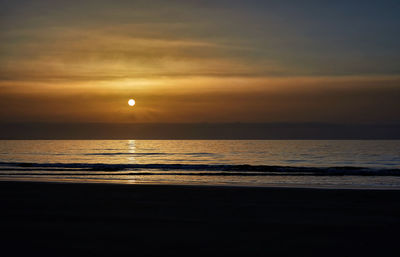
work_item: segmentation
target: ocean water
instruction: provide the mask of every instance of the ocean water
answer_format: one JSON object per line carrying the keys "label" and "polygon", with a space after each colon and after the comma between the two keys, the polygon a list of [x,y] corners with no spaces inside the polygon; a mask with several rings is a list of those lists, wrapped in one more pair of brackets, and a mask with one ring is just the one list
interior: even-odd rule
{"label": "ocean water", "polygon": [[0,140],[0,180],[62,181],[67,182],[99,182],[133,184],[147,183],[156,184],[192,184],[215,185],[271,186],[316,187],[383,188],[400,189],[400,141],[356,140],[198,140],[25,140]]}

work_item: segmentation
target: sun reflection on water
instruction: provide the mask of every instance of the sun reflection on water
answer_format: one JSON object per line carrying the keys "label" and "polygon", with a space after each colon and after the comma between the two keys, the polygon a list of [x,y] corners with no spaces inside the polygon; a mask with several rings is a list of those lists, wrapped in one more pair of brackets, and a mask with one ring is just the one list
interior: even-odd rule
{"label": "sun reflection on water", "polygon": [[131,163],[135,163],[137,162],[136,159],[135,155],[136,151],[136,144],[135,140],[129,140],[128,143],[128,153],[129,151],[128,160]]}

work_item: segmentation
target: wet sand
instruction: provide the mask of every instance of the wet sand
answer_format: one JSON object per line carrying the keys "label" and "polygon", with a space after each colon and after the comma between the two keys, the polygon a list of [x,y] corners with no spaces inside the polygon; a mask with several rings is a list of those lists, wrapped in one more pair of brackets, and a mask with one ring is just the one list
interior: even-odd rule
{"label": "wet sand", "polygon": [[127,185],[24,182],[0,182],[0,224],[1,236],[0,244],[2,256],[72,256],[76,255],[97,256],[133,255],[138,256],[290,256],[400,256],[398,237],[400,233],[400,191],[382,190],[356,190],[334,189],[264,188],[208,186]]}

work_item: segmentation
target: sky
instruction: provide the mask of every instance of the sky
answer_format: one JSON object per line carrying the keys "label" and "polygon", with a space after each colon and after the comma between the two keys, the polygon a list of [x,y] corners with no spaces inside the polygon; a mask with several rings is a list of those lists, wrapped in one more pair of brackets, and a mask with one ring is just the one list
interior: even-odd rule
{"label": "sky", "polygon": [[[34,122],[91,123],[217,123],[235,122],[252,123],[298,123],[313,122],[349,124],[399,124],[400,118],[400,2],[387,0],[373,1],[338,0],[334,1],[251,1],[193,1],[187,0],[149,1],[97,0],[79,1],[37,0],[33,1],[11,0],[0,0],[0,119],[2,123]],[[127,105],[130,98],[137,100],[134,108]]]}

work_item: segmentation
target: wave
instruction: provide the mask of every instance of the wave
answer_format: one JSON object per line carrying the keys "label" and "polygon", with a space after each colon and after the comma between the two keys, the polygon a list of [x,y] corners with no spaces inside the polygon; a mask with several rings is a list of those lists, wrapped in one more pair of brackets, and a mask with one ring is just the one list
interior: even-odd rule
{"label": "wave", "polygon": [[[106,172],[127,171],[163,171],[167,174],[182,175],[188,174],[193,175],[213,175],[217,174],[241,176],[250,175],[264,176],[269,175],[299,175],[330,176],[400,176],[400,169],[378,168],[372,168],[348,166],[338,167],[307,167],[285,166],[251,165],[235,165],[201,164],[116,164],[94,163],[38,163],[16,162],[0,162],[0,170],[5,172],[10,171],[52,170],[63,171],[102,171]],[[5,175],[2,171],[0,174]],[[125,175],[130,173],[124,173]],[[142,175],[145,173],[139,173]]]}
{"label": "wave", "polygon": [[171,155],[176,155],[195,156],[212,156],[216,154],[210,153],[160,153],[156,152],[142,153],[136,153],[118,152],[110,153],[106,152],[104,153],[100,152],[102,153],[87,153],[82,155],[95,156],[108,156],[121,155],[140,156],[151,156],[158,155],[162,156]]}

